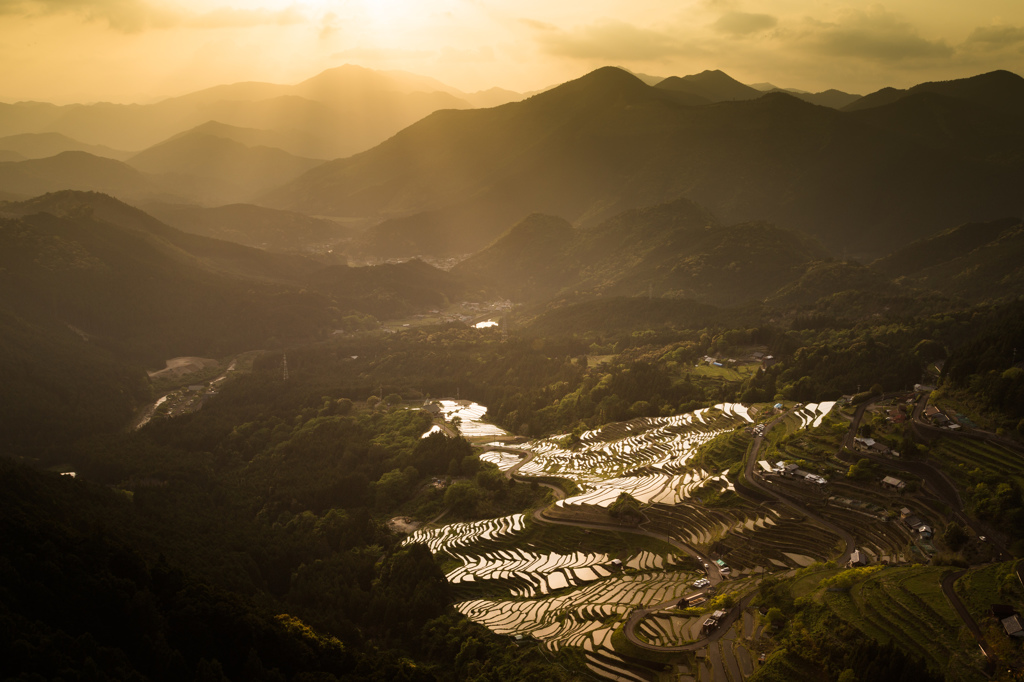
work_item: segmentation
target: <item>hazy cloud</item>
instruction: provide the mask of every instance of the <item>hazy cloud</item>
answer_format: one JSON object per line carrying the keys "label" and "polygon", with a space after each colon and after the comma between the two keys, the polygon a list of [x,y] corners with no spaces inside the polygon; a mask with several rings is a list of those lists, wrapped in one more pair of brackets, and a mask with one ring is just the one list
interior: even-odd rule
{"label": "hazy cloud", "polygon": [[183,10],[173,10],[156,6],[144,0],[0,0],[0,14],[14,15],[18,14],[29,17],[62,14],[76,14],[88,21],[105,22],[112,29],[127,33],[136,33],[147,29],[186,26],[198,28],[219,28],[250,27],[264,25],[284,25],[298,23],[306,20],[298,4],[279,10],[257,9],[239,9],[228,7],[221,7],[205,13],[190,13]]}
{"label": "hazy cloud", "polygon": [[1000,49],[1024,43],[1024,27],[1010,26],[988,26],[975,28],[966,40],[965,45],[969,47],[982,47],[986,49]]}
{"label": "hazy cloud", "polygon": [[767,30],[775,27],[779,21],[773,15],[738,12],[727,12],[711,25],[715,31],[736,36],[743,36]]}
{"label": "hazy cloud", "polygon": [[461,62],[477,63],[482,62],[493,62],[496,60],[494,50],[489,46],[484,46],[477,48],[463,49],[447,46],[442,48],[439,58],[440,61]]}
{"label": "hazy cloud", "polygon": [[812,27],[806,36],[806,44],[815,52],[828,56],[861,58],[866,60],[887,63],[952,57],[954,49],[941,40],[932,41],[920,36],[915,27],[898,16],[877,6],[867,11],[856,10],[845,13],[838,23],[811,22]]}
{"label": "hazy cloud", "polygon": [[153,27],[163,28],[177,23],[180,17],[177,13],[164,9],[155,7],[144,0],[0,0],[0,13],[12,15],[17,14],[30,17],[60,14],[76,14],[88,21],[98,21],[107,23],[110,28],[123,32],[132,33]]}
{"label": "hazy cloud", "polygon": [[522,18],[518,20],[526,26],[531,29],[543,31],[558,31],[557,27],[551,24],[527,18]]}
{"label": "hazy cloud", "polygon": [[362,60],[385,61],[398,61],[412,59],[420,59],[435,56],[435,52],[423,50],[415,50],[369,47],[355,47],[331,54],[329,59],[336,60]]}
{"label": "hazy cloud", "polygon": [[228,7],[222,7],[206,13],[190,18],[186,23],[190,26],[205,28],[224,28],[247,27],[270,25],[288,25],[300,23],[307,21],[307,17],[303,14],[298,6],[293,5],[280,10],[256,9],[240,9]]}
{"label": "hazy cloud", "polygon": [[545,26],[537,31],[536,40],[543,50],[551,55],[584,59],[623,60],[651,60],[688,52],[688,47],[672,36],[655,31],[641,28],[619,21],[607,20],[568,32]]}

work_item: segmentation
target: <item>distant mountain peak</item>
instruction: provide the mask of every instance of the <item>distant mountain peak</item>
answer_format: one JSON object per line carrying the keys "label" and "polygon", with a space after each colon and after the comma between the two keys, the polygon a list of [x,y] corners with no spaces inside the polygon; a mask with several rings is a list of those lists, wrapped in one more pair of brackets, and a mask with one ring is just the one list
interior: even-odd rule
{"label": "distant mountain peak", "polygon": [[600,68],[572,81],[568,82],[535,96],[544,98],[567,97],[575,99],[583,95],[602,97],[611,94],[619,95],[629,93],[639,96],[645,96],[651,92],[651,88],[636,76],[618,67],[607,66]]}
{"label": "distant mountain peak", "polygon": [[679,77],[674,76],[664,79],[656,87],[667,90],[686,93],[692,96],[701,97],[712,102],[755,99],[761,96],[762,92],[738,81],[721,70],[706,70],[700,73]]}

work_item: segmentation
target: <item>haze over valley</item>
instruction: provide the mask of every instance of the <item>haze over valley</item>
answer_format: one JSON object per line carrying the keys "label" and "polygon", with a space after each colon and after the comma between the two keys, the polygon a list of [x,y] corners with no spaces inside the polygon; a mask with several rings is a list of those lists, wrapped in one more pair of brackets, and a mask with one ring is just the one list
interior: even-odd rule
{"label": "haze over valley", "polygon": [[0,644],[5,679],[306,680],[958,681],[1018,680],[1024,672],[1024,121],[1024,18],[1016,4],[994,2],[925,13],[905,2],[869,8],[721,4],[608,3],[582,12],[536,3],[196,3],[28,1],[0,10],[6,72],[0,79]]}

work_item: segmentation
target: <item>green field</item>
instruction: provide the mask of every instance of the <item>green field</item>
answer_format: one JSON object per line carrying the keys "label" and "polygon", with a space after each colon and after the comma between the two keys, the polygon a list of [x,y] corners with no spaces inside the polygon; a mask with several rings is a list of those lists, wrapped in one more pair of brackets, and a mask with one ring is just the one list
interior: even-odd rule
{"label": "green field", "polygon": [[1024,587],[1014,573],[1015,560],[990,565],[970,570],[955,583],[957,593],[977,622],[981,624],[987,619],[991,604],[1009,604],[1020,610],[1024,610]]}
{"label": "green field", "polygon": [[701,447],[693,462],[706,470],[715,471],[725,471],[735,464],[743,462],[747,451],[752,443],[752,438],[745,428],[719,435]]}
{"label": "green field", "polygon": [[1014,479],[1024,488],[1024,459],[999,446],[967,438],[941,437],[929,446],[929,454],[943,462],[954,473],[969,473],[979,468],[982,472],[994,472]]}
{"label": "green field", "polygon": [[925,660],[930,669],[945,672],[949,680],[982,680],[981,663],[973,646],[964,647],[969,635],[941,590],[941,578],[948,568],[915,566],[904,568],[887,568],[874,573],[852,586],[848,592],[820,591],[822,601],[837,615],[867,635],[883,643],[892,642],[904,650]]}

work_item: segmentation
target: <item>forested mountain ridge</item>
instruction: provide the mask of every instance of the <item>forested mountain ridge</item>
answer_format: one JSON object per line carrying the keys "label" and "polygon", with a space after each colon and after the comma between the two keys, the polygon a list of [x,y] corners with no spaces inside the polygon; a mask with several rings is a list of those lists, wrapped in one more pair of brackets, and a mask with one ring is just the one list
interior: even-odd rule
{"label": "forested mountain ridge", "polygon": [[218,183],[222,185],[204,189],[209,195],[226,204],[224,198],[247,199],[258,193],[291,180],[322,161],[296,156],[277,148],[260,145],[248,145],[227,137],[194,129],[147,148],[127,160],[128,165],[151,174],[163,176],[165,184],[173,185],[175,176],[201,179],[207,183]]}
{"label": "forested mountain ridge", "polygon": [[[624,71],[607,67],[526,100],[487,110],[436,112],[370,151],[322,165],[265,198],[270,205],[325,214],[370,217],[384,221],[365,235],[362,248],[375,255],[474,253],[528,214],[537,212],[559,216],[580,227],[592,226],[624,210],[685,197],[705,206],[727,224],[764,219],[812,234],[832,249],[879,255],[939,228],[969,220],[993,219],[1017,210],[1017,189],[1024,179],[1019,135],[1010,137],[1000,158],[978,157],[942,136],[923,138],[900,107],[877,107],[867,112],[843,112],[816,106],[776,91],[751,100],[692,106],[670,90],[649,86]],[[962,130],[984,138],[986,126],[1003,127],[1006,115],[988,107],[989,97],[978,95],[981,105],[960,121]],[[1009,74],[993,95],[1014,102],[1022,80]],[[921,109],[909,119],[933,116],[941,103],[921,99]],[[962,90],[973,95],[972,79],[963,79]]]}
{"label": "forested mountain ridge", "polygon": [[94,191],[116,195],[124,199],[147,197],[152,199],[160,196],[165,191],[154,178],[131,167],[122,161],[93,155],[84,151],[65,151],[50,157],[0,162],[0,190],[27,198],[45,193],[65,190]]}
{"label": "forested mountain ridge", "polygon": [[146,212],[165,223],[185,232],[278,252],[325,251],[330,246],[351,239],[353,232],[345,226],[329,220],[310,217],[300,213],[271,209],[250,204],[232,204],[208,208],[189,205],[159,204],[147,204],[142,207]]}
{"label": "forested mountain ridge", "polygon": [[810,237],[760,222],[723,226],[707,211],[686,199],[670,203],[626,211],[596,226],[574,230],[566,222],[556,218],[536,215],[522,222],[488,248],[453,267],[452,273],[470,280],[487,278],[501,294],[517,300],[538,301],[570,292],[573,296],[650,296],[684,298],[719,305],[731,305],[761,299],[798,277],[809,263],[829,257],[823,247]]}
{"label": "forested mountain ridge", "polygon": [[872,270],[900,278],[901,282],[921,288],[935,290],[949,296],[959,296],[975,302],[1020,296],[1024,289],[1024,222],[1018,218],[1007,218],[985,223],[968,223],[914,243],[871,264]]}

